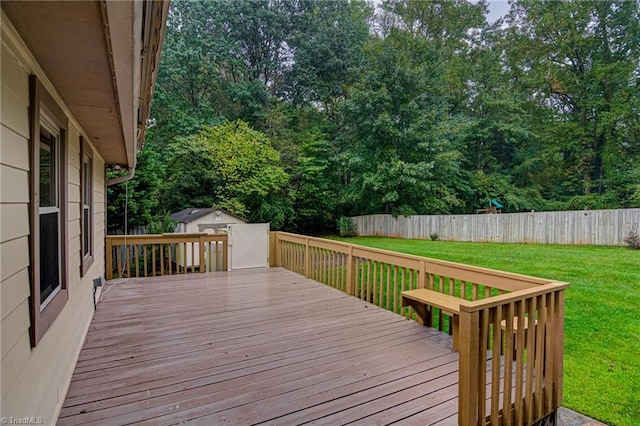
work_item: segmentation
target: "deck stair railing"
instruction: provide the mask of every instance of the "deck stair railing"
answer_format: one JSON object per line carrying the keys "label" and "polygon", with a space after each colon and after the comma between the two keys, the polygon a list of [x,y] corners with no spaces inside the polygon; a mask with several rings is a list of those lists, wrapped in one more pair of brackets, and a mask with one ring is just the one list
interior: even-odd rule
{"label": "deck stair railing", "polygon": [[111,235],[106,237],[106,276],[107,280],[118,278],[143,277],[192,273],[201,273],[227,270],[227,234],[183,233],[173,233],[171,234],[143,235]]}
{"label": "deck stair railing", "polygon": [[[272,266],[280,266],[340,290],[385,309],[416,319],[415,313],[409,308],[401,306],[401,291],[428,288],[460,299],[459,330],[459,400],[458,421],[460,425],[524,425],[541,424],[553,418],[562,400],[564,321],[564,293],[567,283],[366,247],[324,239],[273,231],[270,243],[270,262]],[[452,333],[452,318],[434,307],[424,323],[443,332]]]}

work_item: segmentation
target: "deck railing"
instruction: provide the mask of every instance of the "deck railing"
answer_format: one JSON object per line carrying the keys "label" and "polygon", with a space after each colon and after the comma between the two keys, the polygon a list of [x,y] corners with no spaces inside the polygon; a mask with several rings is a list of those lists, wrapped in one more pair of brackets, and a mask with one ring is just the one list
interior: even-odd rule
{"label": "deck railing", "polygon": [[[389,310],[416,319],[414,312],[401,306],[401,291],[426,288],[460,298],[459,353],[459,425],[503,424],[508,425],[534,424],[554,415],[562,400],[562,374],[564,315],[564,291],[569,284],[544,279],[456,263],[359,246],[346,243],[274,231],[271,235],[271,265],[283,267]],[[452,333],[451,317],[434,307],[425,324],[446,332]]]}
{"label": "deck railing", "polygon": [[106,237],[106,278],[143,277],[189,273],[200,273],[227,270],[227,235],[198,233],[192,234],[177,233],[173,234],[143,235],[112,235]]}

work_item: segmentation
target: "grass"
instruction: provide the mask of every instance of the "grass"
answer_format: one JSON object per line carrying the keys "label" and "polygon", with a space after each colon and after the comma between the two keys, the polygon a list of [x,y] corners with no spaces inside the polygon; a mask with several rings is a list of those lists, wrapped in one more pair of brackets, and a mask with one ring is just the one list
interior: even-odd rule
{"label": "grass", "polygon": [[451,242],[370,237],[335,238],[349,243],[463,263],[569,282],[571,286],[566,292],[565,321],[564,393],[562,405],[611,425],[640,426],[640,251],[619,247],[478,243]]}

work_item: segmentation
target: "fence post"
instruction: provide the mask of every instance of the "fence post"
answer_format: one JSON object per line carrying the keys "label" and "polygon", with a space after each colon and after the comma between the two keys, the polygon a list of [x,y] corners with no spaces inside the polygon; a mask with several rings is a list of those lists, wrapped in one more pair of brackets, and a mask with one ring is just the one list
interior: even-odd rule
{"label": "fence post", "polygon": [[458,341],[459,343],[459,385],[458,424],[461,426],[469,426],[478,424],[479,374],[486,374],[479,369],[484,367],[484,365],[480,366],[478,362],[479,356],[479,312],[468,312],[461,309]]}
{"label": "fence post", "polygon": [[346,293],[350,295],[354,295],[354,265],[353,250],[353,246],[349,244],[348,250],[346,278]]}
{"label": "fence post", "polygon": [[106,238],[106,280],[111,280],[113,277],[113,262],[112,241],[111,239],[108,235]]}

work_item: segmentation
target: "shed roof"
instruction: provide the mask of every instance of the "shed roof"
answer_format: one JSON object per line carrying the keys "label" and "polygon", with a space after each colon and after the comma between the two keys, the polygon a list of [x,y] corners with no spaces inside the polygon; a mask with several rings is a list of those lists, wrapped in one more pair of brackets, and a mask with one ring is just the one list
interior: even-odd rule
{"label": "shed roof", "polygon": [[170,216],[171,219],[177,222],[182,223],[188,223],[193,221],[215,211],[220,211],[235,218],[244,222],[248,221],[223,209],[215,207],[210,208],[188,208],[172,214]]}

